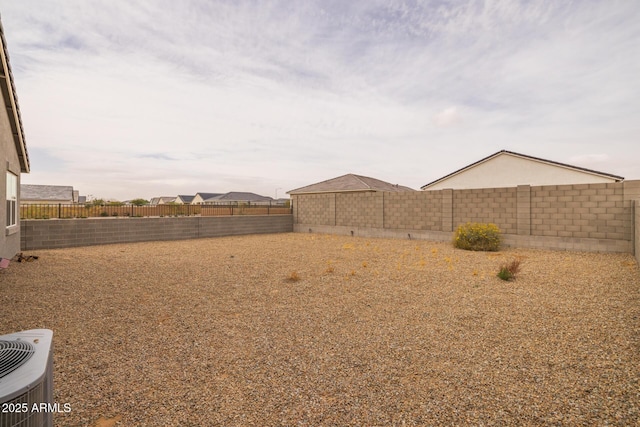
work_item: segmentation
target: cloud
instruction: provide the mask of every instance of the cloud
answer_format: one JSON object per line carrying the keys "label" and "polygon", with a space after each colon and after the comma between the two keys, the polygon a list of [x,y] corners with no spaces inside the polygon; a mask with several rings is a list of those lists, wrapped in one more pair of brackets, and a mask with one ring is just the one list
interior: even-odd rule
{"label": "cloud", "polygon": [[2,14],[29,150],[40,150],[64,161],[44,167],[37,166],[22,181],[67,184],[105,198],[147,197],[175,192],[243,190],[269,194],[276,188],[291,189],[353,171],[415,188],[503,148],[560,161],[582,153],[607,153],[599,167],[612,173],[633,177],[637,167],[630,159],[639,157],[635,113],[640,107],[640,58],[634,54],[640,41],[640,10],[631,3],[576,2],[466,1],[393,2],[385,1],[197,1],[141,0],[137,2],[0,0]]}
{"label": "cloud", "polygon": [[455,107],[448,107],[440,112],[433,116],[433,121],[436,126],[441,127],[448,127],[456,125],[462,121],[462,117],[457,108]]}

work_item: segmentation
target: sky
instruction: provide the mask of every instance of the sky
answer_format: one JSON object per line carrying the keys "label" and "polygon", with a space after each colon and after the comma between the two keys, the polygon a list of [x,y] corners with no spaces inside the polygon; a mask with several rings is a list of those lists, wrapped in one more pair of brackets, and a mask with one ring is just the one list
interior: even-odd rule
{"label": "sky", "polygon": [[421,0],[405,1],[349,0],[261,1],[161,0],[0,0],[0,12],[8,47],[32,170],[21,177],[24,184],[70,185],[89,198],[120,200],[245,190],[272,197],[285,197],[290,190],[352,172],[415,189],[502,149],[640,180],[640,4],[635,0],[522,1],[500,0],[472,1]]}

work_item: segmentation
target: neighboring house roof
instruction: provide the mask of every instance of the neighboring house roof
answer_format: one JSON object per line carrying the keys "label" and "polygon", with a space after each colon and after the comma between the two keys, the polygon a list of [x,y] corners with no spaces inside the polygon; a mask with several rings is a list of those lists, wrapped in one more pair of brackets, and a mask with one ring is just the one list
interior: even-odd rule
{"label": "neighboring house roof", "polygon": [[204,200],[208,203],[215,202],[229,202],[233,201],[254,202],[264,202],[274,200],[270,197],[264,196],[249,192],[230,192],[210,198]]}
{"label": "neighboring house roof", "polygon": [[23,127],[16,90],[10,64],[6,40],[4,36],[4,30],[0,21],[0,41],[1,45],[0,52],[0,90],[6,105],[7,113],[16,150],[20,164],[21,171],[27,173],[30,171],[30,165],[28,153],[26,145]]}
{"label": "neighboring house roof", "polygon": [[[616,182],[624,180],[624,177],[580,167],[536,157],[505,150],[501,150],[493,154],[431,182],[421,187],[422,191],[442,183],[445,181],[469,171],[478,166],[502,156],[510,156],[516,158],[527,160],[541,164],[552,166],[601,178]],[[522,182],[518,184],[532,184],[528,182]]]}
{"label": "neighboring house roof", "polygon": [[74,202],[73,193],[74,191],[72,186],[41,185],[37,185],[21,184],[20,187],[21,201],[63,201]]}
{"label": "neighboring house roof", "polygon": [[202,200],[206,200],[215,197],[220,196],[224,193],[196,193],[196,196],[195,194],[194,198],[199,195]]}
{"label": "neighboring house roof", "polygon": [[194,195],[178,195],[176,200],[179,199],[183,203],[187,204],[192,202],[195,197]]}
{"label": "neighboring house roof", "polygon": [[177,197],[168,196],[164,196],[162,197],[156,197],[151,199],[150,204],[153,205],[171,203],[175,201]]}
{"label": "neighboring house roof", "polygon": [[331,179],[296,189],[288,191],[287,194],[306,194],[313,193],[367,191],[388,191],[392,192],[411,191],[416,191],[411,188],[390,183],[373,178],[354,174],[348,174]]}

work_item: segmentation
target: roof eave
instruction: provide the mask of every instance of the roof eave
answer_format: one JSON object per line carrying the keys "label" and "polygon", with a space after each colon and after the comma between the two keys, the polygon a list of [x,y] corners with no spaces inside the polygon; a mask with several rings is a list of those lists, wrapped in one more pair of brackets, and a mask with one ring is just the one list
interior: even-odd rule
{"label": "roof eave", "polygon": [[0,21],[0,41],[2,45],[2,49],[0,49],[0,59],[2,63],[2,74],[0,77],[0,84],[2,87],[2,92],[8,97],[7,113],[9,120],[16,149],[20,164],[21,172],[26,173],[30,173],[30,163],[24,135],[23,125],[17,100],[17,96],[10,65],[8,51],[2,23]]}
{"label": "roof eave", "polygon": [[312,194],[333,193],[359,192],[368,192],[387,191],[385,190],[378,190],[370,188],[365,189],[361,189],[339,190],[328,190],[310,191],[298,192],[294,190],[285,193],[287,194],[294,195]]}

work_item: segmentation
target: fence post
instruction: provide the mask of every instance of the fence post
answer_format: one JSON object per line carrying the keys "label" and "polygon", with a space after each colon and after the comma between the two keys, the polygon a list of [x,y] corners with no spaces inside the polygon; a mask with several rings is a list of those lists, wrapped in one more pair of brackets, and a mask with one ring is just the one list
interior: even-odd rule
{"label": "fence post", "polygon": [[531,235],[531,185],[517,185],[516,202],[516,234],[521,235]]}
{"label": "fence post", "polygon": [[61,217],[61,203],[59,203],[58,206],[58,213],[57,218],[60,219]]}
{"label": "fence post", "polygon": [[446,231],[448,232],[453,231],[454,224],[453,222],[454,220],[453,189],[441,189],[442,199],[442,208],[441,231]]}

